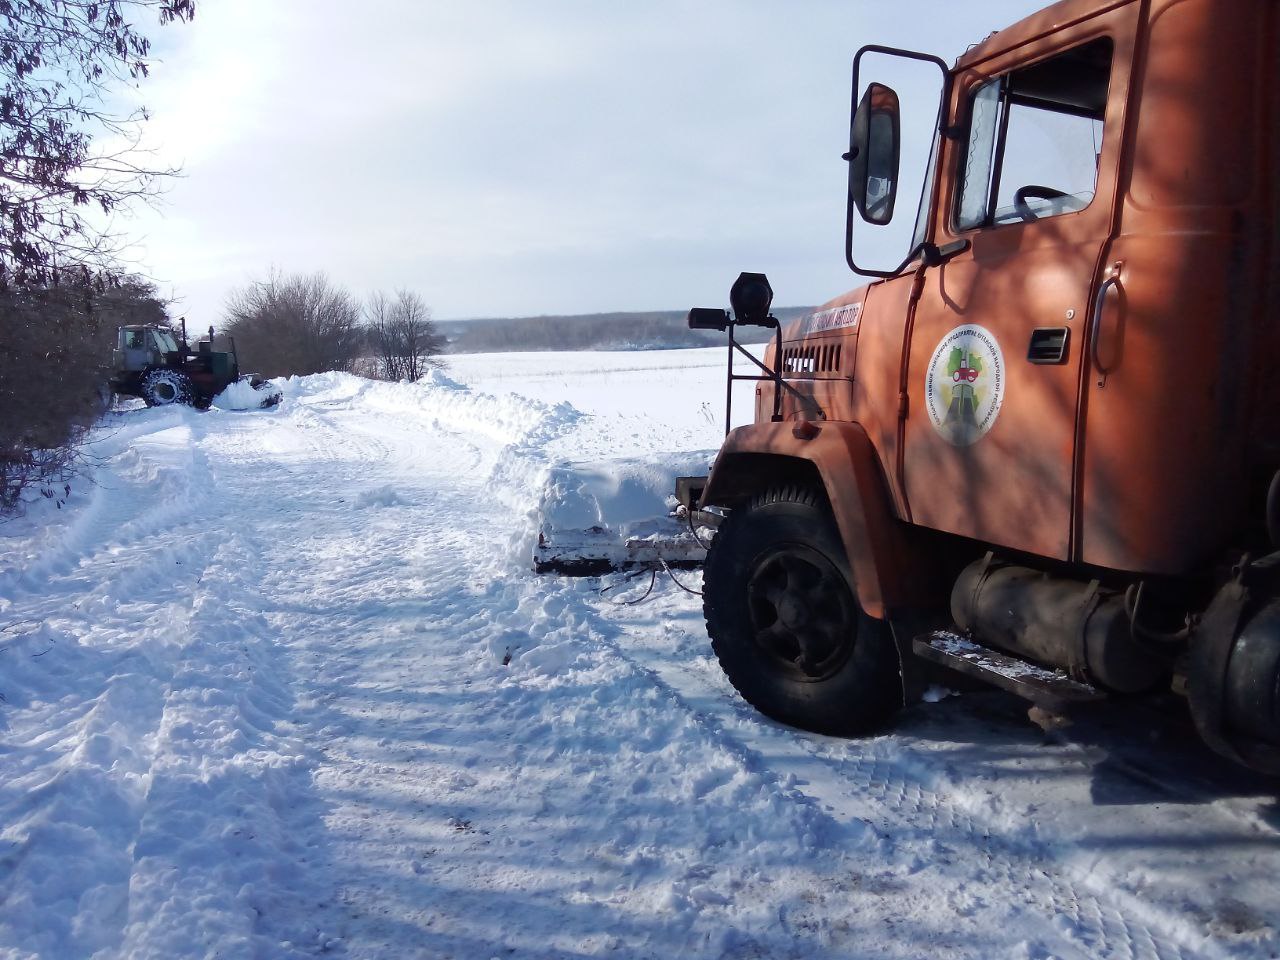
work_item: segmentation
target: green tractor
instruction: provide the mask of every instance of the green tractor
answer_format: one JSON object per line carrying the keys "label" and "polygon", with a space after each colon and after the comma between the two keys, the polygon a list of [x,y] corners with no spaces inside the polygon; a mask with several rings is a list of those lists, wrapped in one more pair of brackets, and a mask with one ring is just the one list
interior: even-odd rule
{"label": "green tractor", "polygon": [[282,396],[280,390],[256,375],[241,374],[233,338],[229,339],[230,349],[222,352],[214,349],[213,327],[209,327],[209,338],[198,342],[194,351],[188,346],[184,320],[181,330],[181,339],[176,339],[171,329],[158,325],[127,325],[119,328],[110,383],[111,389],[117,394],[140,397],[149,406],[185,404],[201,409],[207,408],[218,394],[234,383],[245,381],[260,398],[257,407],[268,407],[278,403]]}

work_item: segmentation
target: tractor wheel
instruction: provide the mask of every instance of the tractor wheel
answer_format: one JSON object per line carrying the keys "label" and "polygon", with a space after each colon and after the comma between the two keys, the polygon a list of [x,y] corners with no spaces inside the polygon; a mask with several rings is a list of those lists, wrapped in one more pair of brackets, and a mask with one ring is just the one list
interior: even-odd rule
{"label": "tractor wheel", "polygon": [[897,652],[886,625],[867,616],[857,602],[849,565],[829,507],[820,492],[790,486],[769,491],[728,515],[711,544],[704,572],[704,613],[713,648],[729,680],[745,699],[764,714],[787,724],[821,733],[844,736],[862,734],[882,724],[903,705]]}
{"label": "tractor wheel", "polygon": [[178,371],[166,369],[155,369],[146,374],[141,382],[141,395],[148,407],[190,403],[192,395],[192,384],[187,375]]}

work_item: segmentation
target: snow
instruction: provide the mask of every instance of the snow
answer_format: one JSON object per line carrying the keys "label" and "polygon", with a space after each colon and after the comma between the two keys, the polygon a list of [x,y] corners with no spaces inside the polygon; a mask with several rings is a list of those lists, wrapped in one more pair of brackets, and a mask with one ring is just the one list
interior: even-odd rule
{"label": "snow", "polygon": [[616,570],[635,562],[680,564],[699,563],[705,556],[705,545],[715,532],[704,528],[699,534],[690,528],[688,515],[681,511],[674,492],[677,476],[706,476],[715,451],[707,450],[684,454],[665,453],[599,462],[572,462],[553,465],[548,473],[536,513],[539,531],[536,569],[563,569],[552,564],[563,558],[608,560]]}
{"label": "snow", "polygon": [[254,389],[249,380],[238,380],[231,383],[212,399],[212,405],[223,410],[250,410],[260,408],[265,395]]}
{"label": "snow", "polygon": [[660,455],[654,458],[624,458],[603,462],[558,464],[550,471],[538,512],[544,524],[552,529],[579,529],[598,525],[627,534],[670,512],[675,505],[674,483],[677,476],[707,474],[714,451],[708,450],[685,455]]}
{"label": "snow", "polygon": [[463,356],[421,384],[383,384],[335,373],[285,381],[279,407],[248,413],[167,408],[122,410],[104,422],[89,453],[97,466],[59,510],[44,500],[0,529],[0,957],[704,957],[1169,958],[1274,957],[1280,949],[1280,812],[1274,784],[1235,770],[1141,708],[1105,705],[1050,734],[1026,720],[1026,705],[1000,692],[963,693],[911,708],[884,734],[852,742],[803,734],[763,719],[738,699],[709,652],[698,600],[662,577],[646,603],[622,607],[649,583],[537,578],[527,569],[542,507],[625,527],[665,498],[665,476],[696,467],[722,435],[723,351]]}
{"label": "snow", "polygon": [[281,396],[280,388],[271,381],[259,380],[256,376],[244,375],[238,380],[231,383],[212,399],[211,405],[222,410],[254,410],[277,403]]}

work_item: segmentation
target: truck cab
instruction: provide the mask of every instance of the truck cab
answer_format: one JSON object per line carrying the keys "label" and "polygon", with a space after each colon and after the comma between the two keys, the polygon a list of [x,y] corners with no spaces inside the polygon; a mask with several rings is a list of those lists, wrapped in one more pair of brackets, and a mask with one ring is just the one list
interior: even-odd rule
{"label": "truck cab", "polygon": [[171,332],[158,327],[143,325],[129,325],[118,328],[118,340],[114,358],[114,368],[118,374],[132,373],[139,374],[151,367],[161,366],[166,355],[179,353],[179,347]]}
{"label": "truck cab", "polygon": [[[872,279],[779,332],[756,396],[756,423],[728,434],[701,500],[727,517],[706,562],[707,624],[722,664],[745,698],[780,720],[828,732],[859,732],[882,723],[910,694],[910,679],[920,662],[970,673],[1057,710],[1097,698],[1175,693],[1185,697],[1201,736],[1219,752],[1258,769],[1280,772],[1280,582],[1280,421],[1276,421],[1280,258],[1275,240],[1280,124],[1279,6],[1267,0],[1063,0],[973,46],[953,64],[913,51],[865,46],[854,59],[845,255],[851,269]],[[932,79],[900,91],[880,77],[906,64]],[[767,317],[735,303],[736,322],[767,322]]]}

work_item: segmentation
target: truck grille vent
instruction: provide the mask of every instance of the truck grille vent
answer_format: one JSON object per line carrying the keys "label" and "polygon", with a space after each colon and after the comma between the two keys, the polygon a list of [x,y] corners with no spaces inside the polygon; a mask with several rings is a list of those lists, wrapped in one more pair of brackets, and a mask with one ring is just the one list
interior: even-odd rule
{"label": "truck grille vent", "polygon": [[783,373],[810,374],[829,372],[838,372],[841,368],[842,344],[833,344],[783,348]]}

